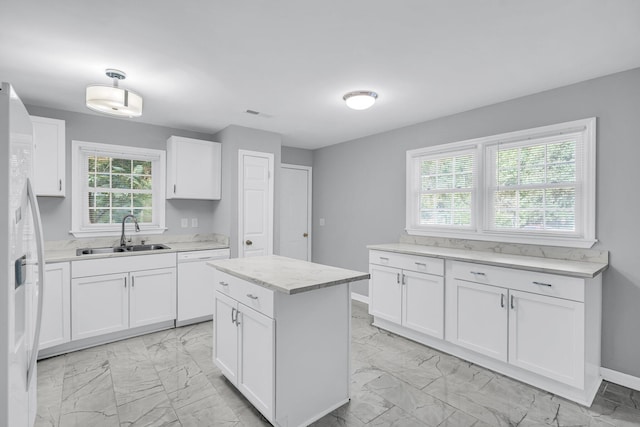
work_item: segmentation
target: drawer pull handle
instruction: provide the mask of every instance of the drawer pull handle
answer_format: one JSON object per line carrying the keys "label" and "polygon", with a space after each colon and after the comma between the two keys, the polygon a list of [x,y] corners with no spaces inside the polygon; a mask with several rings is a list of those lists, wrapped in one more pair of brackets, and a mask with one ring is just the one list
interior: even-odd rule
{"label": "drawer pull handle", "polygon": [[234,308],[232,308],[231,315],[231,319],[232,323],[236,324],[235,323],[236,319],[235,320],[235,315],[236,309]]}
{"label": "drawer pull handle", "polygon": [[426,269],[427,264],[426,266],[426,263],[419,262],[415,262],[416,265],[420,266],[424,266]]}
{"label": "drawer pull handle", "polygon": [[400,284],[400,273],[397,273],[397,284]]}
{"label": "drawer pull handle", "polygon": [[126,289],[127,285],[127,279],[128,278],[124,277],[124,286]]}
{"label": "drawer pull handle", "polygon": [[388,257],[380,257],[378,258],[382,261],[387,261],[388,263],[389,259]]}
{"label": "drawer pull handle", "polygon": [[548,283],[541,282],[535,281],[531,282],[536,285],[551,287],[552,287],[552,284]]}
{"label": "drawer pull handle", "polygon": [[258,296],[254,296],[253,294],[246,294],[247,297],[251,299],[256,300],[258,299]]}
{"label": "drawer pull handle", "polygon": [[483,272],[470,271],[471,274],[476,275],[485,276],[487,275]]}
{"label": "drawer pull handle", "polygon": [[501,308],[504,308],[505,306],[504,301],[505,295],[503,294],[501,294]]}
{"label": "drawer pull handle", "polygon": [[402,274],[402,285],[406,285],[406,275]]}
{"label": "drawer pull handle", "polygon": [[225,282],[221,281],[220,280],[219,284],[225,287],[228,286],[229,286],[229,284]]}
{"label": "drawer pull handle", "polygon": [[510,303],[511,309],[515,310],[514,295],[511,295],[510,298]]}
{"label": "drawer pull handle", "polygon": [[62,181],[60,178],[59,183],[59,191],[63,190],[62,189]]}
{"label": "drawer pull handle", "polygon": [[134,287],[135,281],[134,283],[135,277],[136,276],[132,276],[131,279],[131,287]]}

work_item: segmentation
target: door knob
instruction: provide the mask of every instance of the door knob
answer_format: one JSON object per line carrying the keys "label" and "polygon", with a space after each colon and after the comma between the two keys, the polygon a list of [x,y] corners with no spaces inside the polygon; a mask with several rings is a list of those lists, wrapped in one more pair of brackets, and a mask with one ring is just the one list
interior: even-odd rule
{"label": "door knob", "polygon": [[245,244],[248,246],[252,245],[253,242],[250,240],[246,240]]}
{"label": "door knob", "polygon": [[304,232],[306,233],[303,233],[303,237],[306,237],[304,238],[308,237],[308,233]]}

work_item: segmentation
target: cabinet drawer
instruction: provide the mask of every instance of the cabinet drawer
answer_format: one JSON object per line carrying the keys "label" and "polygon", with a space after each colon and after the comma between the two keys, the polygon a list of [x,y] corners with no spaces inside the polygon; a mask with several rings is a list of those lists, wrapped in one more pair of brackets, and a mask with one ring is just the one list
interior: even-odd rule
{"label": "cabinet drawer", "polygon": [[176,267],[176,253],[164,253],[162,254],[136,255],[79,260],[71,262],[72,277],[75,278],[117,273],[155,269]]}
{"label": "cabinet drawer", "polygon": [[414,255],[400,254],[400,253],[372,250],[370,251],[369,262],[372,264],[387,266],[413,271],[443,276],[444,274],[444,260],[442,259]]}
{"label": "cabinet drawer", "polygon": [[218,270],[215,270],[215,289],[225,295],[227,295],[239,302],[263,314],[272,318],[274,317],[274,298],[273,291],[258,285],[249,282]]}
{"label": "cabinet drawer", "polygon": [[511,289],[577,301],[584,302],[584,289],[585,283],[583,279],[561,276],[553,274],[543,273],[477,264],[457,261],[453,261],[452,269],[453,275],[456,279],[499,286]]}

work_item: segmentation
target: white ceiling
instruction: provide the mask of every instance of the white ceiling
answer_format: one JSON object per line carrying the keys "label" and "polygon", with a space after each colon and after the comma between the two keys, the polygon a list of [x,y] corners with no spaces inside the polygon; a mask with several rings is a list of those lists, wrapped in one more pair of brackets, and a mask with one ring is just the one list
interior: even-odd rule
{"label": "white ceiling", "polygon": [[[268,0],[115,0],[108,2],[80,0],[3,0],[0,9],[0,80],[11,82],[26,103],[92,114],[84,105],[84,87],[91,83],[111,84],[103,72],[107,68],[123,69],[129,76],[120,86],[142,93],[145,104],[142,122],[211,133],[233,124],[282,133],[284,145],[306,148],[317,148],[640,66],[640,1],[636,0]],[[341,98],[345,92],[362,89],[377,90],[380,99],[367,111],[348,110]],[[263,113],[257,117],[244,113],[248,108]]]}

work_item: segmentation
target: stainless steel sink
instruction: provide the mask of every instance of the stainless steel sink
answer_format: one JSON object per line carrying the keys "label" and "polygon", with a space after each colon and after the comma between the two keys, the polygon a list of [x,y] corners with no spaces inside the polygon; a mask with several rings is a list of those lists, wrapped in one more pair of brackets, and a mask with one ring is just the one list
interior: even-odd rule
{"label": "stainless steel sink", "polygon": [[127,251],[150,251],[166,249],[170,249],[169,247],[163,244],[151,244],[147,245],[137,245],[129,246],[127,247]]}
{"label": "stainless steel sink", "polygon": [[126,252],[126,248],[122,247],[103,247],[99,248],[89,248],[77,249],[76,254],[78,256],[84,255],[99,254]]}
{"label": "stainless steel sink", "polygon": [[96,254],[118,253],[129,252],[148,251],[152,251],[166,249],[170,249],[169,247],[163,244],[147,244],[143,245],[135,245],[123,247],[111,247],[91,248],[87,248],[77,249],[76,254],[78,256]]}

